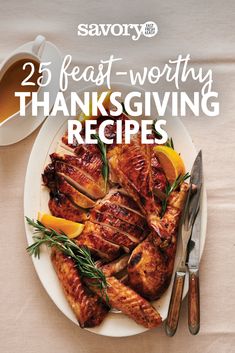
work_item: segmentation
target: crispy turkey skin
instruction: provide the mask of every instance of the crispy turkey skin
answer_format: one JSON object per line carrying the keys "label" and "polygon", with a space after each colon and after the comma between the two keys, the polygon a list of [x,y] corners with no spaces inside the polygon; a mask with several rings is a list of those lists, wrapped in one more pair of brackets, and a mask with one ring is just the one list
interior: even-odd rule
{"label": "crispy turkey skin", "polygon": [[[143,298],[133,290],[124,284],[113,276],[109,276],[111,277],[107,277],[108,285],[107,289],[107,293],[109,300],[110,305],[114,308],[119,310],[126,315],[131,318],[137,323],[147,328],[153,328],[158,326],[162,323],[162,319],[160,315],[157,311],[148,301]],[[95,288],[97,287],[91,286],[90,288],[98,294],[96,295],[101,295],[100,291]],[[89,285],[89,280],[87,282]]]}
{"label": "crispy turkey skin", "polygon": [[109,151],[108,155],[112,178],[118,182],[136,202],[141,210],[145,215],[148,221],[150,227],[154,230],[160,219],[159,210],[155,202],[153,191],[153,182],[151,168],[151,152],[149,146],[141,144],[140,135],[136,134],[131,140],[130,144],[117,145]]}
{"label": "crispy turkey skin", "polygon": [[170,282],[174,266],[174,262],[176,250],[177,232],[181,212],[183,208],[186,199],[188,188],[188,184],[182,184],[179,192],[174,192],[169,201],[169,203],[165,214],[159,223],[158,229],[168,239],[164,241],[159,237],[157,233],[152,232],[148,237],[133,250],[128,265],[128,275],[130,286],[144,297],[150,300],[158,299],[168,287]]}
{"label": "crispy turkey skin", "polygon": [[76,268],[73,260],[66,256],[62,253],[57,250],[53,249],[51,256],[52,263],[59,279],[67,300],[76,316],[79,323],[82,328],[87,327],[94,327],[100,324],[106,316],[109,310],[106,304],[103,303],[98,296],[89,290],[82,281],[77,269]]}

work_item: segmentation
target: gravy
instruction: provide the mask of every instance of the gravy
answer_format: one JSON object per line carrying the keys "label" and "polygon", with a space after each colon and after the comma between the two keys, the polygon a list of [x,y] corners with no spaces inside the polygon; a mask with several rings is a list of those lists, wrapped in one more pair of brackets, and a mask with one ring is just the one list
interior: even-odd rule
{"label": "gravy", "polygon": [[[9,67],[0,81],[0,123],[20,110],[20,101],[19,97],[15,97],[15,92],[37,92],[39,87],[36,80],[42,75],[38,73],[39,69],[39,63],[31,59],[23,59],[19,60]],[[31,68],[28,64],[23,71],[23,66],[26,62],[30,62],[34,64],[35,70],[29,81],[35,83],[35,86],[28,85],[26,86],[21,86],[22,81],[31,73]],[[31,97],[26,97],[26,105],[31,99]]]}

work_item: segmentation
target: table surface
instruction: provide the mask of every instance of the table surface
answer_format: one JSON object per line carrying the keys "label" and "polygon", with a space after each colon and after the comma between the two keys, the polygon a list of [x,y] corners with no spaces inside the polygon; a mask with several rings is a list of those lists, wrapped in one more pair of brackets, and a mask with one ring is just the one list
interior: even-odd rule
{"label": "table surface", "polygon": [[[49,2],[44,0],[38,2],[26,0],[22,2],[1,0],[0,25],[0,60],[4,59],[16,47],[30,40],[39,33],[43,34],[58,46],[64,54],[73,54],[73,61],[83,67],[91,63],[95,63],[111,54],[124,58],[119,68],[129,68],[140,69],[144,65],[151,66],[166,62],[180,53],[185,54],[190,53],[194,67],[212,68],[215,88],[219,93],[220,107],[220,117],[212,118],[187,116],[183,120],[197,148],[203,150],[206,188],[208,193],[208,221],[207,236],[204,253],[201,262],[201,330],[199,335],[194,337],[189,334],[187,327],[187,304],[184,300],[177,335],[172,338],[166,337],[163,328],[155,329],[134,337],[116,339],[98,336],[80,329],[72,323],[59,311],[45,292],[25,251],[26,241],[23,220],[23,203],[24,181],[29,155],[38,131],[19,143],[0,149],[0,188],[1,240],[0,305],[1,309],[0,322],[0,350],[5,353],[74,352],[95,353],[149,352],[187,352],[222,353],[235,352],[235,242],[234,231],[235,223],[234,152],[235,146],[234,101],[235,81],[235,1],[201,1],[185,0],[160,2],[155,0],[141,1],[89,1],[74,0]],[[148,20],[155,20],[159,26],[159,34],[150,40],[141,40],[135,42],[121,38],[78,38],[76,34],[77,23],[142,23]],[[187,91],[192,91],[196,88],[192,82],[187,85]]]}

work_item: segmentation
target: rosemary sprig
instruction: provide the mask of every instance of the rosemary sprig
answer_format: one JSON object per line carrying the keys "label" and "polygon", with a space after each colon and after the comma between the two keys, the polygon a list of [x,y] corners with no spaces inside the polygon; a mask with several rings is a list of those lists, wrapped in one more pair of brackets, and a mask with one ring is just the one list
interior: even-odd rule
{"label": "rosemary sprig", "polygon": [[[152,125],[152,131],[154,135],[158,138],[162,138],[162,135],[157,131],[155,127],[155,123],[157,120],[156,118]],[[173,149],[174,149],[174,143],[172,138],[171,137],[169,138],[168,139],[164,145],[169,147]]]}
{"label": "rosemary sprig", "polygon": [[102,173],[105,183],[106,189],[107,187],[107,185],[109,173],[109,167],[107,157],[107,147],[105,143],[101,140],[98,134],[92,134],[92,137],[96,139],[97,140],[99,149],[100,149],[102,161],[103,163],[102,169]]}
{"label": "rosemary sprig", "polygon": [[179,175],[171,185],[168,181],[165,189],[165,193],[166,197],[162,201],[162,209],[161,216],[163,216],[166,210],[167,206],[167,202],[169,197],[171,193],[177,189],[182,183],[190,177],[190,175],[191,174],[187,173],[184,175]]}
{"label": "rosemary sprig", "polygon": [[167,143],[166,141],[165,146],[167,146],[173,149],[174,151],[174,143],[172,137],[170,137],[169,139],[168,137]]}
{"label": "rosemary sprig", "polygon": [[40,222],[26,217],[26,221],[30,226],[34,227],[34,235],[33,237],[34,243],[26,248],[27,252],[32,256],[40,258],[40,247],[44,244],[50,248],[54,247],[63,252],[65,255],[70,257],[74,260],[79,272],[81,276],[92,279],[91,285],[98,287],[103,298],[105,294],[106,301],[108,304],[108,299],[106,289],[108,285],[106,278],[102,270],[97,267],[91,256],[90,252],[87,248],[83,247],[79,247],[74,241],[68,238],[65,234],[61,234],[54,230],[55,229],[47,228]]}
{"label": "rosemary sprig", "polygon": [[121,102],[122,107],[123,109],[123,113],[127,115],[129,115],[126,110],[125,107],[125,106],[124,102]]}
{"label": "rosemary sprig", "polygon": [[152,127],[152,133],[158,138],[162,138],[162,135],[157,131],[155,127],[155,124],[157,120],[156,118],[153,122]]}

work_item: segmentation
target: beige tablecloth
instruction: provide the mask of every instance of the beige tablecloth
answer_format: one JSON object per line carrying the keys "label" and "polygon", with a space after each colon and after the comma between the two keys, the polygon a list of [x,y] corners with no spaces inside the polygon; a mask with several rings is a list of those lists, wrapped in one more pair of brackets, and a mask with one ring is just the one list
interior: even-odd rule
{"label": "beige tablecloth", "polygon": [[[1,60],[18,46],[32,39],[38,33],[43,34],[60,48],[63,53],[72,53],[74,62],[84,66],[96,62],[112,54],[124,58],[119,68],[140,68],[166,62],[170,58],[174,58],[180,53],[185,54],[190,53],[195,67],[201,66],[205,69],[213,68],[215,88],[219,91],[221,107],[220,116],[215,118],[196,118],[188,116],[183,121],[193,139],[197,149],[202,148],[204,156],[205,178],[208,194],[208,226],[206,244],[201,263],[201,330],[199,335],[194,337],[189,334],[187,327],[187,305],[184,301],[178,332],[174,338],[167,338],[162,328],[153,330],[135,337],[119,339],[100,337],[80,329],[69,321],[56,307],[47,295],[37,277],[30,258],[25,253],[26,242],[23,221],[23,197],[24,179],[29,155],[38,131],[19,143],[0,149],[0,213],[1,217],[0,282],[0,351],[6,353],[37,353],[41,352],[94,353],[135,352],[184,353],[182,352],[224,353],[235,352],[235,219],[235,187],[234,183],[235,129],[234,119],[235,103],[234,95],[235,87],[235,4],[233,0],[195,1],[191,0],[165,1],[150,0],[142,1],[87,1],[83,0],[28,1],[8,1],[0,0],[0,56]],[[150,40],[142,39],[136,42],[121,38],[78,38],[76,34],[77,23],[142,23],[148,20],[157,21],[159,28],[159,34]],[[194,91],[194,86],[192,82],[187,85],[187,91]]]}

